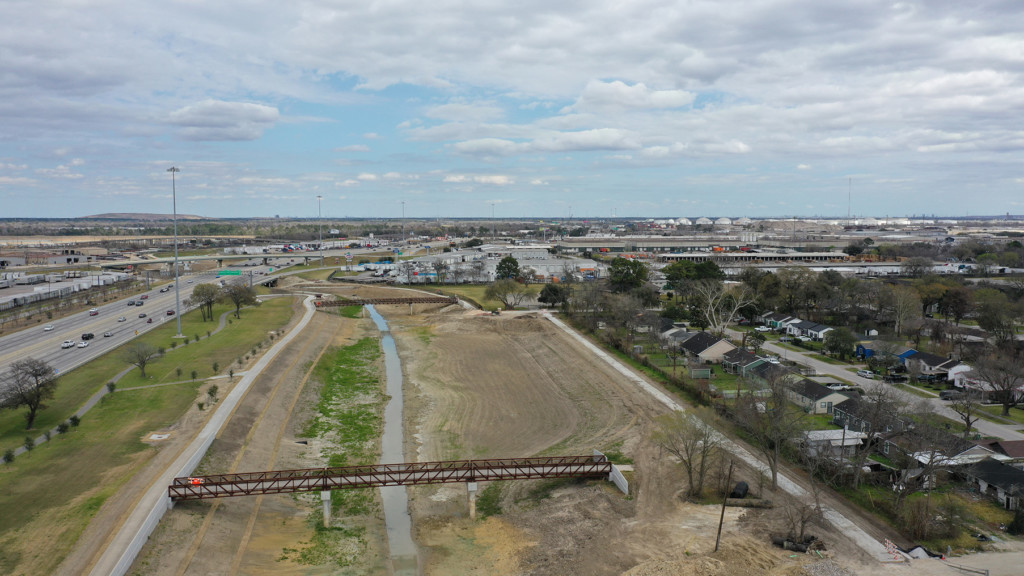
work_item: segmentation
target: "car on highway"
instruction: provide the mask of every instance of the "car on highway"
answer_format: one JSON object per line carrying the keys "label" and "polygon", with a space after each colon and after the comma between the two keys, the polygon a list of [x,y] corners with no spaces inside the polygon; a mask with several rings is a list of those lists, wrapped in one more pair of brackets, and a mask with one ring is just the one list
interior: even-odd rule
{"label": "car on highway", "polygon": [[55,327],[53,324],[49,324],[45,326],[44,326],[43,330],[46,331],[51,331],[55,329]]}
{"label": "car on highway", "polygon": [[94,338],[95,337],[93,333],[83,333],[80,338],[84,341],[90,340]]}
{"label": "car on highway", "polygon": [[127,321],[127,318],[123,316],[120,316],[117,321],[119,322],[123,322]]}
{"label": "car on highway", "polygon": [[106,337],[111,337],[113,336],[113,332],[107,331],[108,332],[104,332],[103,336]]}
{"label": "car on highway", "polygon": [[168,287],[164,287],[159,290],[160,293],[165,293],[169,291],[171,289]]}
{"label": "car on highway", "polygon": [[141,313],[137,316],[140,318],[144,318],[148,315],[145,313]]}
{"label": "car on highway", "polygon": [[169,316],[173,316],[175,313],[175,311],[170,309],[166,311],[166,315]]}
{"label": "car on highway", "polygon": [[135,303],[136,306],[140,306],[144,305],[145,302],[142,300],[137,300]]}
{"label": "car on highway", "polygon": [[129,300],[127,303],[128,306],[135,306],[135,301],[133,300]]}
{"label": "car on highway", "polygon": [[153,323],[153,318],[148,318],[147,323]]}
{"label": "car on highway", "polygon": [[72,348],[75,346],[75,342],[70,340],[66,340],[62,343],[61,348],[63,349]]}
{"label": "car on highway", "polygon": [[192,278],[191,280],[190,278],[187,282],[188,284],[192,284],[193,282]]}
{"label": "car on highway", "polygon": [[84,348],[88,346],[89,344],[89,342],[85,340],[84,340],[80,342],[79,342],[77,346],[79,348]]}
{"label": "car on highway", "polygon": [[99,311],[96,309],[94,308],[89,311],[89,316],[95,316],[99,314]]}

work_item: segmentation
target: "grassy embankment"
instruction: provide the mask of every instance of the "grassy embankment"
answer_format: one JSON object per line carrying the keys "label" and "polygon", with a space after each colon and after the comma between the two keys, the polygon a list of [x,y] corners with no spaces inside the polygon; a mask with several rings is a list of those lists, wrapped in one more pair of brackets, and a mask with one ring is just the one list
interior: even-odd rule
{"label": "grassy embankment", "polygon": [[[142,380],[136,368],[117,384],[118,392],[107,397],[84,416],[80,426],[17,457],[13,463],[0,468],[0,559],[0,573],[51,573],[70,550],[101,505],[134,475],[158,450],[141,441],[146,434],[172,425],[195,404],[203,378],[213,375],[213,363],[217,362],[221,374],[238,367],[237,360],[268,344],[267,332],[282,327],[292,317],[291,298],[271,299],[259,307],[243,311],[241,320],[235,320],[209,339],[169,349],[176,326],[170,322],[136,340],[168,348],[167,353],[147,367],[147,378]],[[63,421],[127,366],[116,350],[61,377],[56,396],[39,415],[33,437]],[[0,450],[21,445],[26,434],[22,410],[0,412]],[[216,327],[216,322],[201,323],[198,311],[182,316],[183,333],[202,335]],[[216,317],[233,307],[215,306]],[[190,375],[193,370],[198,373],[195,382]],[[145,386],[135,390],[123,390],[135,386]]]}
{"label": "grassy embankment", "polygon": [[[383,429],[383,411],[387,399],[379,373],[380,344],[376,338],[364,338],[349,346],[331,350],[324,354],[316,367],[315,376],[323,385],[315,415],[306,426],[303,436],[320,439],[327,455],[329,466],[376,464],[379,459],[379,442]],[[331,528],[325,528],[318,498],[308,520],[314,531],[311,540],[298,549],[284,548],[281,558],[307,565],[334,564],[341,567],[373,562],[364,537],[368,523],[376,520],[380,513],[375,490],[332,490],[333,519]],[[359,316],[360,307],[347,307],[340,310],[342,316],[352,318]]]}

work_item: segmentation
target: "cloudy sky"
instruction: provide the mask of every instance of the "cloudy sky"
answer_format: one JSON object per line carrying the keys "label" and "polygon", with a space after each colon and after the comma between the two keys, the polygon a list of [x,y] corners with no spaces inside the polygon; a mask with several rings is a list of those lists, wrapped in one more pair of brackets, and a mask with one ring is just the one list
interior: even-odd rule
{"label": "cloudy sky", "polygon": [[510,216],[678,216],[885,215],[1024,214],[1024,9],[1019,0],[824,1],[820,0],[688,0],[457,2],[446,0],[160,0],[5,0],[0,3],[0,217],[72,217],[107,212],[171,212],[171,165],[177,166],[178,212],[211,216],[316,216],[318,194],[324,217],[385,217]]}

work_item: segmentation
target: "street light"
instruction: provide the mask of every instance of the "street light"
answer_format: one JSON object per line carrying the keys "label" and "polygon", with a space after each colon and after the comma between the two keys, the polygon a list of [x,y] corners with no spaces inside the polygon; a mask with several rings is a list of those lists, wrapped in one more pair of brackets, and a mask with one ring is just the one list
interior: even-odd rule
{"label": "street light", "polygon": [[318,233],[319,237],[320,257],[320,266],[323,267],[324,265],[323,244],[322,237],[322,227],[321,204],[322,196],[318,195],[317,197],[318,203]]}
{"label": "street light", "polygon": [[172,201],[174,229],[174,271],[175,283],[174,281],[176,304],[176,311],[177,331],[176,338],[182,338],[180,302],[180,290],[178,252],[178,241],[176,211],[176,189],[175,174],[181,170],[173,166],[166,170],[172,174]]}
{"label": "street light", "polygon": [[491,201],[492,215],[492,242],[494,241],[493,239],[495,236],[495,212],[494,214],[495,207],[495,203]]}
{"label": "street light", "polygon": [[400,201],[402,208],[402,221],[401,225],[402,237],[402,241],[405,241],[404,227],[405,225],[405,201]]}

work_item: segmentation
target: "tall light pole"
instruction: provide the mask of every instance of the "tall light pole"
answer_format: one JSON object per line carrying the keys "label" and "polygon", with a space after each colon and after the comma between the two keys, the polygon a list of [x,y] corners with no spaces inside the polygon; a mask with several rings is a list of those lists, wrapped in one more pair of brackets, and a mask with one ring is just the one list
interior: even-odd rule
{"label": "tall light pole", "polygon": [[401,224],[402,238],[403,243],[406,239],[404,232],[405,220],[405,201],[403,200],[404,201],[400,201],[402,208],[402,222]]}
{"label": "tall light pole", "polygon": [[177,332],[175,338],[183,338],[181,326],[180,297],[179,265],[177,224],[176,213],[176,189],[175,174],[181,170],[173,166],[166,171],[172,173],[172,201],[174,229],[174,274],[175,280],[174,285],[175,289]]}
{"label": "tall light pole", "polygon": [[320,259],[320,266],[323,267],[324,265],[323,242],[322,239],[322,227],[321,204],[322,196],[318,195],[317,197],[318,203],[318,233],[319,237]]}
{"label": "tall light pole", "polygon": [[494,241],[495,233],[495,203],[491,201],[492,215],[492,242]]}

